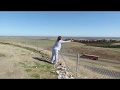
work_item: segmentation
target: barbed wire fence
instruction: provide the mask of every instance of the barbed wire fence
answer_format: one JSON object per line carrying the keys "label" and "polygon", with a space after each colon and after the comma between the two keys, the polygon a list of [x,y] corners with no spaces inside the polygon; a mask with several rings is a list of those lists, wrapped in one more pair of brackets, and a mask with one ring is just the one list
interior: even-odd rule
{"label": "barbed wire fence", "polygon": [[85,59],[84,58],[80,58],[80,54],[79,53],[77,54],[69,54],[60,52],[60,57],[59,57],[62,62],[65,62],[68,69],[68,71],[72,72],[73,76],[77,79],[88,79],[86,78],[91,79],[120,79],[120,63],[116,64],[108,63],[95,60]]}

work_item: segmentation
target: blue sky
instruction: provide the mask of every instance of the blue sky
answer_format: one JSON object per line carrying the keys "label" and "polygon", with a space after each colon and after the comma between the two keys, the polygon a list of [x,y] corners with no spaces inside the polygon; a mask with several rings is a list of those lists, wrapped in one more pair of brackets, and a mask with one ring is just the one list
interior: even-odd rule
{"label": "blue sky", "polygon": [[0,36],[60,36],[58,35],[65,36],[73,36],[78,37],[76,36],[83,37],[120,37],[120,11],[0,11]]}

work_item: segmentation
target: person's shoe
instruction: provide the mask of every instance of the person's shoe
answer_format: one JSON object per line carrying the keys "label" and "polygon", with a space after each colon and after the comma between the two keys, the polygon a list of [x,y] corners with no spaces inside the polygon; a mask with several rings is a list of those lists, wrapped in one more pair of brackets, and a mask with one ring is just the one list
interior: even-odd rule
{"label": "person's shoe", "polygon": [[52,64],[55,62],[51,61]]}

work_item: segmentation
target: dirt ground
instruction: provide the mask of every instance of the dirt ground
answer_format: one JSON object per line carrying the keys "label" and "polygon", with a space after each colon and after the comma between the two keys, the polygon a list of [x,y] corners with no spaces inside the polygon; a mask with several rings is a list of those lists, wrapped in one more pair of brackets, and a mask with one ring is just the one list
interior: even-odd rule
{"label": "dirt ground", "polygon": [[29,50],[27,50],[19,47],[11,46],[13,45],[8,45],[0,44],[0,50],[1,48],[0,52],[0,56],[1,54],[0,59],[0,78],[3,79],[24,79],[22,78],[26,79],[29,78],[27,79],[31,78],[30,79],[34,77],[32,77],[28,74],[29,73],[25,71],[25,67],[24,67],[20,64],[24,64],[24,62],[27,62],[27,65],[31,66],[35,65],[35,62],[37,62],[41,64],[46,63],[41,61],[39,61],[34,59],[33,57],[39,57],[40,59],[41,55],[38,53],[33,52]]}

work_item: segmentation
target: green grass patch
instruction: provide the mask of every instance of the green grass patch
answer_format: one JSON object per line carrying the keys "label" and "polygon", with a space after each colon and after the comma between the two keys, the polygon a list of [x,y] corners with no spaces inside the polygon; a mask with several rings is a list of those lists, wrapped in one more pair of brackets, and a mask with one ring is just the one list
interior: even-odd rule
{"label": "green grass patch", "polygon": [[57,74],[51,73],[54,68],[53,65],[47,63],[45,64],[41,64],[37,62],[34,61],[34,65],[30,66],[31,65],[28,65],[26,61],[22,62],[18,62],[23,66],[21,67],[24,67],[26,72],[33,78],[39,79],[37,78],[42,79],[53,78],[57,78],[56,75]]}
{"label": "green grass patch", "polygon": [[33,71],[31,70],[33,69],[27,69],[24,71],[29,72]]}
{"label": "green grass patch", "polygon": [[114,68],[119,69],[120,69],[120,66],[113,66]]}
{"label": "green grass patch", "polygon": [[38,74],[32,74],[31,76],[34,78],[39,79],[40,77],[40,75]]}
{"label": "green grass patch", "polygon": [[41,70],[47,72],[45,71],[50,71],[52,68],[52,66],[48,64],[42,65],[36,62],[35,61],[35,65],[30,67],[33,68],[39,68]]}

